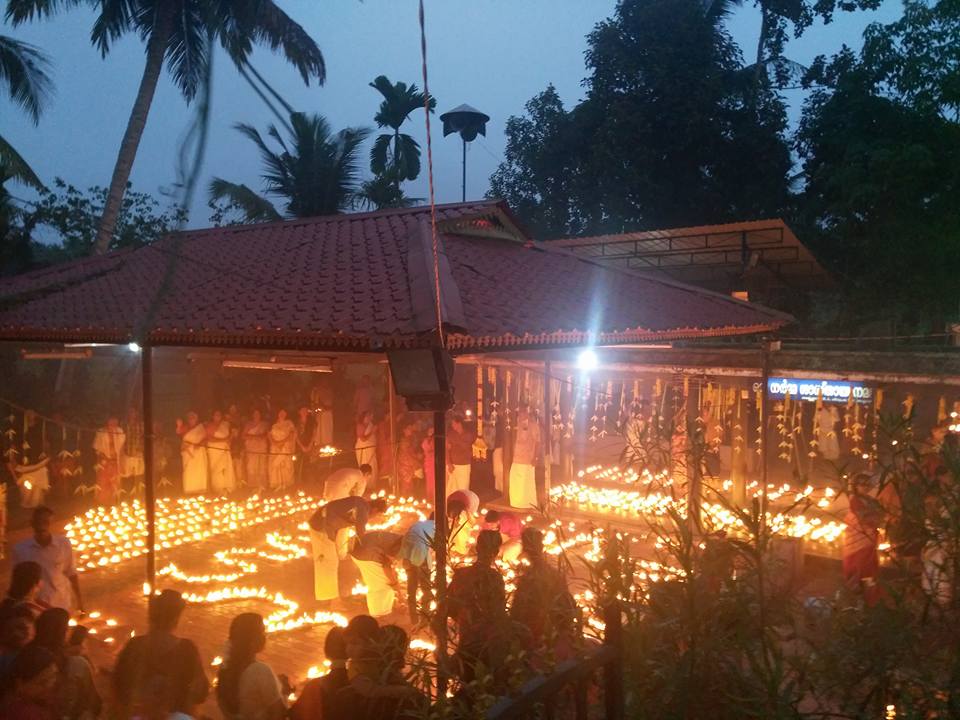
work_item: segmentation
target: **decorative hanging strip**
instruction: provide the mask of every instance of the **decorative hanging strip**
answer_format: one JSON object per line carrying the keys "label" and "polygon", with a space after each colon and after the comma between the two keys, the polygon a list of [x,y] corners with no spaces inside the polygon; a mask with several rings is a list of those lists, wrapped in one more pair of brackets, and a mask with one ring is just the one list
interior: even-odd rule
{"label": "decorative hanging strip", "polygon": [[472,454],[474,458],[484,460],[487,458],[488,448],[483,438],[484,426],[484,374],[482,365],[477,365],[476,370],[476,400],[477,404],[476,413],[476,438],[472,446]]}
{"label": "decorative hanging strip", "polygon": [[512,417],[511,398],[511,392],[513,375],[511,370],[505,370],[504,394],[503,398],[504,402],[505,422],[505,429],[507,432],[511,431],[513,419]]}

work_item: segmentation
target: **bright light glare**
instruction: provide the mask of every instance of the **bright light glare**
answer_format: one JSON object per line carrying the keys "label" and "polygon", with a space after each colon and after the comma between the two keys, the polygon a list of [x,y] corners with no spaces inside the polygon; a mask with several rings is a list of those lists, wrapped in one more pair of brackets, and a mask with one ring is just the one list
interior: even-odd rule
{"label": "bright light glare", "polygon": [[131,342],[127,344],[128,350],[135,353],[140,352],[141,348],[139,344],[135,342]]}
{"label": "bright light glare", "polygon": [[582,351],[578,356],[577,363],[578,368],[583,371],[590,371],[596,369],[599,363],[597,355],[593,350],[588,348]]}

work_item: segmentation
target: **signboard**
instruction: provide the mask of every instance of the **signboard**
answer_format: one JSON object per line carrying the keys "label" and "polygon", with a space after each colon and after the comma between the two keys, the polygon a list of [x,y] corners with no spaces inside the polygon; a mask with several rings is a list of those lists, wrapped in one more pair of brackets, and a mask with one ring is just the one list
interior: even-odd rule
{"label": "signboard", "polygon": [[[789,394],[790,398],[811,401],[816,401],[821,394],[824,402],[845,403],[852,397],[854,402],[869,403],[873,401],[874,389],[862,383],[848,381],[799,378],[771,377],[768,381],[767,391],[768,397],[782,399]],[[759,390],[761,384],[756,382],[754,389]]]}

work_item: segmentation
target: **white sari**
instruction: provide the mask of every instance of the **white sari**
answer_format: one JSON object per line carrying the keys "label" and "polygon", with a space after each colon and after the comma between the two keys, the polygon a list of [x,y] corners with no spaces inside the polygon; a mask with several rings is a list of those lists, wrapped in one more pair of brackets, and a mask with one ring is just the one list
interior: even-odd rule
{"label": "white sari", "polygon": [[236,481],[230,445],[230,436],[231,428],[229,422],[222,420],[212,436],[207,441],[207,451],[209,460],[210,482],[212,491],[218,493],[230,493],[236,488]]}
{"label": "white sari", "polygon": [[294,455],[296,439],[296,433],[294,424],[290,419],[274,423],[269,433],[270,443],[270,452],[268,470],[270,487],[275,490],[281,490],[293,485],[294,475]]}
{"label": "white sari", "polygon": [[207,478],[208,474],[207,461],[207,451],[205,445],[205,427],[201,424],[197,424],[182,436],[181,454],[183,470],[183,489],[185,494],[199,494],[207,491]]}

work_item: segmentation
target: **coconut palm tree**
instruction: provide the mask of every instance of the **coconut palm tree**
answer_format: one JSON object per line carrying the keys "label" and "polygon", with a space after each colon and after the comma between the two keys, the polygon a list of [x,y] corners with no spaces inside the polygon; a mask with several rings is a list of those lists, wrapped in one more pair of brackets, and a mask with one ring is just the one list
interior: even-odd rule
{"label": "coconut palm tree", "polygon": [[253,126],[238,123],[235,128],[254,143],[260,151],[264,172],[262,176],[266,195],[283,200],[283,211],[278,211],[271,201],[244,185],[214,177],[209,188],[211,202],[223,201],[243,211],[245,222],[255,222],[335,214],[346,210],[353,204],[359,183],[359,151],[371,131],[364,128],[347,128],[335,133],[322,115],[299,113],[290,114],[290,141],[285,141],[274,124],[268,128],[267,135],[279,144],[279,150],[270,146]]}
{"label": "coconut palm tree", "polygon": [[[49,63],[45,55],[35,47],[7,36],[0,35],[0,87],[7,91],[11,100],[25,110],[35,124],[38,122],[43,106],[49,97],[52,85],[47,71]],[[0,135],[0,177],[4,181],[15,180],[39,189],[44,186],[29,165],[7,140]]]}
{"label": "coconut palm tree", "polygon": [[[380,75],[370,85],[384,97],[374,118],[379,128],[389,128],[392,132],[380,134],[376,139],[370,153],[370,168],[375,175],[388,178],[394,183],[397,196],[401,195],[399,187],[402,180],[414,180],[420,173],[420,148],[417,142],[409,135],[400,132],[400,128],[412,112],[424,108],[426,100],[424,93],[420,92],[415,84],[408,86],[402,82],[391,83],[386,76]],[[432,96],[429,101],[429,110],[433,111],[437,102]]]}
{"label": "coconut palm tree", "polygon": [[134,32],[146,41],[146,60],[138,91],[119,150],[94,248],[95,253],[103,253],[110,249],[117,217],[163,65],[166,60],[174,80],[189,103],[201,83],[216,44],[220,45],[240,69],[246,65],[255,43],[281,51],[308,85],[313,77],[321,84],[325,78],[325,64],[320,49],[307,33],[271,0],[8,0],[6,17],[16,25],[36,17],[47,17],[64,8],[86,5],[98,12],[92,31],[91,40],[105,56],[122,36]]}

